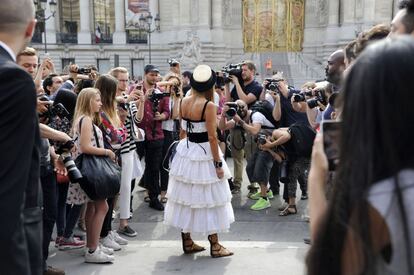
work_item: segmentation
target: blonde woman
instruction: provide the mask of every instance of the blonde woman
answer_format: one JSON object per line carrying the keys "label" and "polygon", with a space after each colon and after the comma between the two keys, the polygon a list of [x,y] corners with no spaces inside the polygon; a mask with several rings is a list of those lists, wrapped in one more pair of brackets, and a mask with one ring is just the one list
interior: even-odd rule
{"label": "blonde woman", "polygon": [[[100,123],[100,112],[102,105],[100,94],[98,90],[93,88],[86,88],[81,91],[78,96],[75,111],[73,127],[74,138],[78,149],[75,156],[83,153],[91,155],[104,156],[108,156],[115,161],[115,154],[110,150],[103,148],[103,136],[101,131],[97,125]],[[99,263],[112,262],[115,258],[109,254],[113,254],[113,250],[99,246],[99,238],[104,218],[108,210],[106,199],[91,201],[86,194],[78,184],[72,184],[69,188],[68,197],[68,201],[77,201],[81,200],[87,203],[86,218],[87,250],[85,256],[85,262],[92,263]],[[98,140],[95,139],[94,130],[97,134]],[[100,147],[96,146],[99,142]]]}

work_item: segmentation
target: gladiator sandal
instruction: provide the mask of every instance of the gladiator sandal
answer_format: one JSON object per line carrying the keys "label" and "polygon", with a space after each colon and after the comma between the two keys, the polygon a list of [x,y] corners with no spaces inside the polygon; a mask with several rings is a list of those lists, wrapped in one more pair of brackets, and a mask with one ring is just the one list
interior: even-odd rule
{"label": "gladiator sandal", "polygon": [[212,258],[226,257],[229,256],[233,255],[234,253],[230,251],[218,243],[218,238],[217,234],[213,234],[208,236],[208,239],[210,243],[210,254]]}
{"label": "gladiator sandal", "polygon": [[205,250],[205,248],[198,245],[194,243],[191,237],[190,233],[185,233],[181,232],[182,239],[182,243],[184,254],[192,254],[200,252]]}

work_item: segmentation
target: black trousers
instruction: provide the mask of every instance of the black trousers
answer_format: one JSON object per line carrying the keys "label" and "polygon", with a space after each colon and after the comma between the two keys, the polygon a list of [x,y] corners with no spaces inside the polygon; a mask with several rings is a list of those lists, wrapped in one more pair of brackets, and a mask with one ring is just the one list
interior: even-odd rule
{"label": "black trousers", "polygon": [[279,180],[280,172],[279,163],[275,160],[274,159],[273,165],[270,172],[269,182],[270,188],[274,194],[278,194],[279,192]]}
{"label": "black trousers", "polygon": [[107,201],[108,206],[108,210],[105,217],[100,234],[101,238],[105,238],[112,229],[112,217],[114,206],[115,199],[113,198],[108,198]]}
{"label": "black trousers", "polygon": [[47,268],[46,263],[48,256],[48,249],[57,215],[57,189],[56,176],[52,166],[50,164],[45,167],[41,167],[41,175],[40,179],[41,183],[43,198],[43,239],[42,243],[43,251],[43,257],[44,271]]}
{"label": "black trousers", "polygon": [[149,141],[144,141],[145,157],[145,169],[143,178],[145,187],[148,191],[149,196],[151,200],[156,199],[160,193],[160,167],[162,160],[162,152],[164,140],[162,138],[161,140]]}
{"label": "black trousers", "polygon": [[[173,132],[171,131],[169,131],[163,130],[164,134],[164,139],[162,151],[162,160],[164,159],[168,149],[173,142],[174,140]],[[162,166],[162,162],[161,160],[160,171],[161,191],[166,191],[168,187],[169,174]]]}

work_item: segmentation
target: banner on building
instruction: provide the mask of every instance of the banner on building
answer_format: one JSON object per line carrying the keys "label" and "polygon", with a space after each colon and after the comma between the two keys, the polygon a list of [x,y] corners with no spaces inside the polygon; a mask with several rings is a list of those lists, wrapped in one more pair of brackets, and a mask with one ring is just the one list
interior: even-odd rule
{"label": "banner on building", "polygon": [[148,15],[149,11],[149,0],[125,0],[126,2],[125,6],[126,10],[125,14],[126,18],[126,28],[129,29],[134,29],[139,27],[139,19],[141,15],[146,16]]}
{"label": "banner on building", "polygon": [[304,0],[243,0],[243,39],[245,52],[260,52],[283,51],[302,51],[304,27]]}

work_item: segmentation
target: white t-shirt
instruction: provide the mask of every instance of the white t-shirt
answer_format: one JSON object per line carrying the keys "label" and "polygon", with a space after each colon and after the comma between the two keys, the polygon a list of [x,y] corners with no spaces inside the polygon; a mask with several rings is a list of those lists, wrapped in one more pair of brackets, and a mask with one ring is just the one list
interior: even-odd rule
{"label": "white t-shirt", "polygon": [[253,124],[260,124],[262,126],[274,128],[276,127],[267,119],[266,118],[262,113],[258,112],[254,112],[251,118]]}

